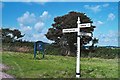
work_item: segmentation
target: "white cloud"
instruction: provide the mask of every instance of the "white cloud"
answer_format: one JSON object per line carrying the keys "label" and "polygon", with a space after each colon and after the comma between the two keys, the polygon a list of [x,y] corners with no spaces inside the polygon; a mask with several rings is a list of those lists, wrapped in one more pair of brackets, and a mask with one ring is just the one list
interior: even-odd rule
{"label": "white cloud", "polygon": [[31,15],[28,11],[24,13],[23,16],[22,16],[17,19],[19,23],[24,24],[28,24],[35,23],[36,22],[36,18],[34,14],[32,12]]}
{"label": "white cloud", "polygon": [[27,26],[22,29],[25,31],[29,31],[33,29],[29,26]]}
{"label": "white cloud", "polygon": [[24,40],[33,41],[33,38],[35,42],[36,40],[47,41],[45,42],[49,41],[45,36],[44,34],[48,33],[47,32],[47,28],[45,27],[46,21],[46,19],[49,19],[50,17],[49,13],[46,11],[45,11],[39,16],[37,16],[33,13],[31,13],[27,11],[28,12],[25,12],[22,16],[17,19],[18,23],[19,23],[20,29],[21,30],[24,35],[25,33],[25,35],[23,39]]}
{"label": "white cloud", "polygon": [[45,36],[44,34],[38,34],[40,33],[36,34],[33,34],[33,37],[31,38],[34,38],[34,41],[43,41],[48,43],[52,43],[53,41],[48,40]]}
{"label": "white cloud", "polygon": [[108,14],[108,16],[107,20],[110,20],[111,21],[115,19],[115,15],[113,13],[109,13],[111,14]]}
{"label": "white cloud", "polygon": [[42,32],[33,34],[32,33],[32,37],[34,38],[34,41],[39,41],[39,40],[50,43],[53,41],[48,40],[45,35],[47,33],[48,29],[44,27],[41,31]]}
{"label": "white cloud", "polygon": [[34,40],[38,40],[42,37],[45,37],[43,35],[37,34],[33,34],[33,36]]}
{"label": "white cloud", "polygon": [[45,10],[41,16],[42,17],[44,17],[48,15],[48,12],[46,11]]}
{"label": "white cloud", "polygon": [[110,6],[108,5],[110,4],[104,4],[101,6],[106,7]]}
{"label": "white cloud", "polygon": [[20,24],[20,27],[21,31],[26,32],[27,32],[32,30],[32,27],[23,25],[24,24]]}
{"label": "white cloud", "polygon": [[103,22],[101,21],[96,22],[99,24],[103,24]]}
{"label": "white cloud", "polygon": [[41,16],[40,14],[40,18],[43,22],[44,21],[50,17],[49,13],[46,11],[45,10],[42,14]]}
{"label": "white cloud", "polygon": [[118,37],[118,32],[111,30],[108,31],[109,33],[107,36],[111,38],[114,37]]}
{"label": "white cloud", "polygon": [[101,6],[100,5],[92,6],[88,5],[84,5],[84,8],[91,10],[94,12],[98,12],[102,10],[100,8]]}
{"label": "white cloud", "polygon": [[45,24],[43,22],[39,22],[37,23],[36,23],[34,27],[36,29],[34,30],[41,31],[42,30]]}
{"label": "white cloud", "polygon": [[43,12],[41,16],[40,14],[40,17],[35,16],[35,14],[33,13],[29,13],[31,12],[26,11],[22,16],[17,19],[17,21],[21,24],[27,25],[34,24],[38,23],[39,21],[43,21],[42,22],[49,18],[50,18],[50,16],[48,12],[46,11]]}
{"label": "white cloud", "polygon": [[98,21],[93,23],[95,26],[102,26],[100,25],[105,24],[101,21]]}
{"label": "white cloud", "polygon": [[106,37],[103,39],[103,42],[107,43],[105,42],[110,42],[111,39]]}
{"label": "white cloud", "polygon": [[94,5],[96,6],[90,5],[84,5],[84,8],[92,11],[96,13],[96,12],[100,12],[102,9],[103,8],[108,7],[110,5],[108,4],[104,4],[102,5]]}
{"label": "white cloud", "polygon": [[118,32],[117,31],[109,30],[108,33],[101,33],[97,36],[99,39],[99,44],[106,45],[117,45],[118,43]]}

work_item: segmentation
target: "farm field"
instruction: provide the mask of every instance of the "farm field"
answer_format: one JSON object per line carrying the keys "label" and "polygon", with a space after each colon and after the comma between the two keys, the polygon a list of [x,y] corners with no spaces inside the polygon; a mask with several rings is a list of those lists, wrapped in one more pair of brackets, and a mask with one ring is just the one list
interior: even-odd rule
{"label": "farm field", "polygon": [[[33,54],[29,54],[16,52],[3,52],[2,55],[2,63],[10,67],[10,69],[4,72],[13,76],[16,78],[75,78],[76,57],[61,56],[49,55],[45,55],[45,58],[41,60],[42,56],[41,54],[37,55],[37,60],[33,59]],[[81,77],[84,78],[118,78],[118,59],[109,59],[91,58],[81,58]]]}

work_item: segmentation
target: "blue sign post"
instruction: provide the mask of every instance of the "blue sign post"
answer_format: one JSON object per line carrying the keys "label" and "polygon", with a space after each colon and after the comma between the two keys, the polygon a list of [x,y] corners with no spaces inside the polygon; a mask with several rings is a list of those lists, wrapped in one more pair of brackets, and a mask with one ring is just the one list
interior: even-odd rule
{"label": "blue sign post", "polygon": [[43,42],[39,41],[35,42],[34,43],[34,60],[36,57],[37,51],[41,52],[43,56],[44,59],[44,46]]}
{"label": "blue sign post", "polygon": [[36,57],[37,50],[36,47],[36,42],[34,42],[34,60]]}

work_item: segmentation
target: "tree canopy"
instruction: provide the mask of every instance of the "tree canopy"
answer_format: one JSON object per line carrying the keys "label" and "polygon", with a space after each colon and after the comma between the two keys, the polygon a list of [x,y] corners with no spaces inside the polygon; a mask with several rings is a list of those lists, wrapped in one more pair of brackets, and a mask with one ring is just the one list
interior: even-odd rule
{"label": "tree canopy", "polygon": [[3,28],[1,29],[2,35],[2,42],[13,42],[17,41],[25,35],[22,35],[20,31],[17,29],[12,30],[8,28]]}
{"label": "tree canopy", "polygon": [[[71,28],[77,28],[77,18],[80,17],[80,22],[83,23],[91,23],[92,25],[93,21],[84,13],[76,12],[72,11],[65,15],[56,17],[54,19],[54,23],[52,24],[52,28],[49,28],[48,33],[47,31],[46,37],[50,40],[55,41],[56,44],[60,46],[64,51],[65,49],[65,51],[61,53],[66,54],[70,54],[68,53],[73,54],[74,54],[76,50],[77,34],[78,33],[72,33],[64,34],[62,33],[62,29]],[[81,44],[80,42],[81,47],[82,47],[87,44],[91,41],[93,36],[89,37],[90,36],[81,36]],[[93,34],[92,33],[94,30],[95,26],[91,25],[91,27],[83,28],[79,29],[82,31],[80,32],[85,32],[89,33]]]}

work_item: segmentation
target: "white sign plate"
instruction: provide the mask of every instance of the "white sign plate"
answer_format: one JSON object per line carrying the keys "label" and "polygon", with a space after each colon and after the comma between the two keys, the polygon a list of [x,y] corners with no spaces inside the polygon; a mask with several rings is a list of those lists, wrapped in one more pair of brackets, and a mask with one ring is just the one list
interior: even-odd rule
{"label": "white sign plate", "polygon": [[91,23],[82,23],[84,24],[79,24],[79,26],[80,28],[91,27]]}
{"label": "white sign plate", "polygon": [[93,36],[91,35],[93,34],[89,33],[80,32],[80,35],[83,36]]}
{"label": "white sign plate", "polygon": [[65,33],[76,32],[78,32],[78,28],[71,28],[69,29],[63,29],[62,32]]}

